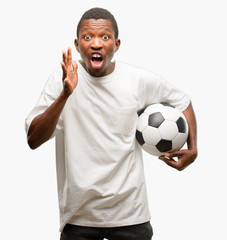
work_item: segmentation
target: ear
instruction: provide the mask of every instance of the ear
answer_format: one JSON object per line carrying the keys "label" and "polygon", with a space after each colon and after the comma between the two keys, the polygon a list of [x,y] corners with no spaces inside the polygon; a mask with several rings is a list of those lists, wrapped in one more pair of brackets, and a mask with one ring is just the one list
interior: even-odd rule
{"label": "ear", "polygon": [[116,39],[115,44],[116,47],[115,52],[117,52],[119,48],[121,43],[120,39]]}
{"label": "ear", "polygon": [[80,52],[79,49],[79,40],[77,39],[74,40],[74,44],[75,46],[77,51]]}

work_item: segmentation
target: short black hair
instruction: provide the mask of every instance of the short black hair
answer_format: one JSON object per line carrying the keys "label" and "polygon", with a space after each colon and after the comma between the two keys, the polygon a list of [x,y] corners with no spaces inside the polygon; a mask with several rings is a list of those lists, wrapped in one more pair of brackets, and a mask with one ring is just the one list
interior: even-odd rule
{"label": "short black hair", "polygon": [[82,16],[77,26],[77,37],[79,37],[79,32],[81,25],[84,20],[91,19],[106,19],[110,21],[114,30],[115,34],[115,39],[117,39],[119,34],[118,27],[117,23],[114,17],[108,10],[101,8],[95,7],[97,8],[92,8],[86,11]]}

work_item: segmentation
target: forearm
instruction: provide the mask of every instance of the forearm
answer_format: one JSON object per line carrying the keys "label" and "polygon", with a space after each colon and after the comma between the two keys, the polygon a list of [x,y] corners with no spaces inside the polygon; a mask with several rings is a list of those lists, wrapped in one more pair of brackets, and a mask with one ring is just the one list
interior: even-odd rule
{"label": "forearm", "polygon": [[48,140],[49,140],[53,133],[55,129],[62,111],[68,98],[64,93],[63,91],[50,107],[46,109],[46,111],[39,115],[34,118],[29,128],[27,139],[29,145],[31,149],[35,149],[41,145]]}
{"label": "forearm", "polygon": [[190,105],[188,107],[183,113],[185,116],[187,120],[189,128],[189,134],[187,142],[188,148],[190,150],[196,151],[195,152],[197,156],[197,128],[196,119],[193,108],[191,102]]}

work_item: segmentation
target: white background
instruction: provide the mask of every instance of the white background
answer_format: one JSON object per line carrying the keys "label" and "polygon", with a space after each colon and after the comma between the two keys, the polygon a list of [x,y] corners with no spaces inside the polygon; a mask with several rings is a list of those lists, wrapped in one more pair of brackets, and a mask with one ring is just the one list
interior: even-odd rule
{"label": "white background", "polygon": [[[33,152],[27,145],[24,127],[24,119],[36,102],[48,76],[60,64],[62,51],[69,46],[73,48],[77,23],[85,10],[95,6],[107,8],[114,14],[118,22],[122,44],[115,58],[156,72],[191,96],[198,123],[198,139],[199,155],[197,161],[188,168],[181,172],[176,171],[154,157],[144,154],[145,169],[154,234],[154,240],[188,240],[195,239],[218,240],[227,239],[226,227],[227,219],[227,196],[226,191],[227,179],[226,141],[227,127],[226,99],[227,61],[227,8],[224,0],[169,0],[111,1],[41,0],[37,1],[25,0],[10,0],[0,4],[0,25],[1,35],[0,39],[1,83],[0,99],[1,109],[1,120],[0,215],[0,238],[6,240],[16,239],[31,240],[49,239],[54,240],[59,239],[59,222],[56,181],[54,139]],[[80,56],[73,50],[74,60]]]}

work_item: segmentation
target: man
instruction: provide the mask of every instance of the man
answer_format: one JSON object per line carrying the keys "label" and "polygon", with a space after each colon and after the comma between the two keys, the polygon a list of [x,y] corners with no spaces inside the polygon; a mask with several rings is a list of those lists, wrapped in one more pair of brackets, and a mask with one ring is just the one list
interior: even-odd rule
{"label": "man", "polygon": [[[196,122],[194,112],[189,97],[153,73],[118,62],[110,62],[120,46],[117,24],[112,14],[105,9],[93,8],[84,13],[78,25],[75,45],[83,60],[76,62],[72,60],[71,49],[63,53],[62,69],[57,69],[50,77],[35,107],[26,119],[26,127],[29,147],[35,149],[52,137],[56,137],[56,155],[61,231],[61,240],[94,239],[124,240],[151,239],[153,233],[150,221],[143,167],[141,148],[135,139],[136,124],[138,118],[137,113],[152,103],[167,102],[180,108],[187,119],[189,127],[188,149],[181,150],[174,153],[167,153],[159,158],[169,165],[181,171],[194,161],[197,155],[196,138]],[[173,157],[177,157],[179,161],[174,161]]]}

